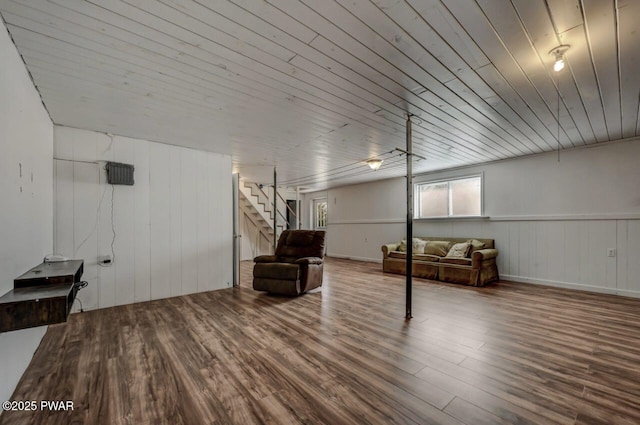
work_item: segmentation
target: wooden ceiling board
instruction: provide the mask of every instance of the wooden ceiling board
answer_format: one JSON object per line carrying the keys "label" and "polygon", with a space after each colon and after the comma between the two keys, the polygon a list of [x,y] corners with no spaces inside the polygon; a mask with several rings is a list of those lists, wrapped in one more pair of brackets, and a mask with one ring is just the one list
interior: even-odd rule
{"label": "wooden ceiling board", "polygon": [[518,155],[523,155],[535,152],[531,145],[533,143],[527,143],[527,138],[524,134],[498,113],[494,106],[489,103],[487,99],[493,99],[498,97],[495,93],[491,96],[484,98],[480,98],[476,91],[469,86],[464,80],[455,79],[446,83],[447,87],[463,97],[471,104],[460,109],[468,115],[474,115],[474,111],[481,111],[483,115],[476,118],[480,122],[484,122],[488,129],[486,130],[479,126],[479,130],[484,130],[482,134],[490,138],[496,138],[504,142],[503,147],[513,154]]}
{"label": "wooden ceiling board", "polygon": [[[446,1],[445,5],[454,13],[460,22],[492,61],[492,65],[525,103],[525,108],[531,109],[536,119],[531,121],[539,120],[546,129],[547,135],[555,134],[557,123],[555,116],[536,88],[532,85],[531,81],[515,59],[513,52],[509,51],[502,38],[478,4],[459,0]],[[544,138],[549,143],[548,136]],[[520,47],[529,48],[521,45]]]}
{"label": "wooden ceiling board", "polygon": [[496,103],[498,108],[504,103],[503,111],[503,115],[509,119],[511,123],[523,123],[518,128],[522,129],[523,134],[526,134],[536,148],[531,148],[536,152],[545,151],[549,146],[549,141],[551,137],[550,131],[538,118],[522,97],[497,69],[491,63],[476,70],[479,76],[488,84],[494,88],[501,102]]}
{"label": "wooden ceiling board", "polygon": [[[407,6],[413,9],[425,22],[429,24],[440,37],[450,46],[451,50],[461,57],[474,69],[487,65],[490,61],[474,40],[469,35],[445,6],[438,0],[406,0]],[[389,4],[395,0],[383,0],[386,2],[385,9],[391,9]],[[402,2],[397,3],[404,7]]]}
{"label": "wooden ceiling board", "polygon": [[[517,152],[508,141],[504,141],[496,134],[484,125],[480,124],[481,120],[488,121],[478,110],[467,103],[470,99],[464,99],[450,90],[443,84],[436,84],[451,80],[452,74],[441,75],[440,71],[443,66],[430,55],[422,55],[416,58],[411,52],[423,50],[416,41],[400,28],[389,25],[376,24],[376,30],[384,29],[384,34],[379,34],[365,26],[364,22],[376,22],[383,20],[388,23],[381,11],[368,1],[339,1],[352,15],[342,13],[332,8],[323,7],[323,11],[330,14],[327,18],[334,22],[338,19],[350,30],[350,35],[355,39],[369,38],[374,40],[375,53],[383,60],[399,69],[416,81],[432,88],[419,96],[433,104],[440,105],[438,109],[447,112],[451,117],[439,116],[449,121],[459,120],[463,131],[485,144],[496,149],[504,149],[512,154]],[[318,10],[319,3],[328,4],[319,0],[314,2],[314,9]],[[431,113],[436,115],[438,110]]]}
{"label": "wooden ceiling board", "polygon": [[622,132],[623,138],[634,137],[637,133],[636,125],[639,111],[640,81],[640,53],[638,52],[640,44],[640,30],[637,17],[640,16],[640,2],[633,0],[625,0],[618,3],[619,10],[617,14],[618,28],[619,50],[622,54],[618,54],[620,73],[620,90],[621,96]]}
{"label": "wooden ceiling board", "polygon": [[[422,109],[411,109],[411,112],[413,112],[417,115],[426,119],[420,124],[414,127],[414,132],[418,135],[423,134],[421,128],[424,127],[429,133],[433,133],[445,135],[450,127],[446,120],[444,121],[437,117],[425,118],[424,110],[434,109],[434,106],[421,99],[417,96],[402,88],[406,93],[406,97],[410,98],[413,103],[420,105]],[[334,58],[343,58],[349,54],[333,44],[327,44],[326,48],[333,54]],[[311,44],[326,42],[331,43],[322,37],[318,37]],[[451,143],[458,146],[462,150],[469,150],[464,146],[458,144],[461,142],[454,139]],[[481,154],[481,152],[471,150],[472,155],[476,155]],[[401,119],[403,124],[405,120],[404,117],[396,116],[397,119]],[[445,114],[439,114],[439,116],[447,118]],[[443,126],[448,130],[442,130],[439,126]],[[355,63],[353,68],[360,69]],[[431,126],[432,121],[434,126],[432,128]],[[361,64],[364,66],[369,66],[365,64]],[[384,116],[389,117],[386,113]],[[372,78],[376,78],[375,76],[371,76]],[[401,132],[404,136],[404,131]],[[361,72],[367,72],[362,70],[361,70]]]}
{"label": "wooden ceiling board", "polygon": [[[563,33],[583,24],[584,23],[582,11],[581,0],[544,0],[550,12],[554,19],[554,27],[557,34],[561,36]],[[539,2],[543,0],[535,0]]]}
{"label": "wooden ceiling board", "polygon": [[[404,175],[404,158],[388,152],[404,146],[406,113],[414,114],[414,150],[428,159],[413,163],[417,173],[554,150],[560,142],[563,148],[638,136],[640,111],[639,2],[628,0],[222,0],[214,2],[185,0],[0,0],[0,12],[55,123],[65,125],[230,154],[237,168],[259,165],[278,167],[280,180],[301,183],[309,190]],[[559,43],[571,44],[565,72],[551,73],[553,59],[547,51]],[[370,173],[364,161],[379,154],[387,158],[381,170]],[[558,84],[562,96],[558,118]]]}
{"label": "wooden ceiling board", "polygon": [[[556,34],[546,6],[543,1],[514,0],[513,4],[527,36],[538,57],[538,61],[535,60],[536,55],[531,55],[532,61],[528,66],[535,69],[526,71],[536,86],[544,85],[545,91],[544,96],[552,108],[555,100],[557,113],[557,98],[559,91],[563,105],[571,111],[568,120],[572,127],[576,129],[577,137],[571,141],[574,146],[584,145],[586,140],[595,140],[595,136],[574,80],[567,76],[568,72],[555,73],[552,68],[555,58],[547,53],[560,44],[559,38]],[[568,125],[563,121],[563,127]]]}
{"label": "wooden ceiling board", "polygon": [[[378,35],[373,33],[367,28],[355,24],[355,17],[351,16],[349,20],[354,27],[358,26],[363,32],[362,37],[357,36],[349,38],[347,37],[336,42],[341,46],[349,45],[351,43],[356,51],[360,51],[365,48],[362,44],[356,41],[359,38],[364,38],[368,37],[379,41],[378,45],[386,42]],[[418,108],[416,109],[409,108],[411,112],[423,117],[423,112],[429,111],[433,114],[437,116],[440,125],[444,125],[441,120],[452,122],[449,117],[438,112],[445,107],[440,107],[434,110],[433,103],[425,105],[411,96],[411,94],[406,94],[411,100],[409,103],[417,104]],[[457,134],[460,138],[473,133],[480,139],[477,143],[475,140],[464,139],[479,146],[483,143],[494,144],[492,140],[482,139],[483,136],[476,132],[475,129],[469,127],[464,121],[468,120],[468,117],[460,114],[455,110],[453,114],[458,113],[457,119],[459,119],[458,125],[462,127],[461,132]],[[375,60],[375,66],[390,70],[391,73],[397,72],[397,68],[393,72],[391,63],[378,55]],[[433,93],[427,92],[421,96],[437,104],[441,104],[443,101]],[[405,90],[411,91],[410,87],[415,84],[415,80],[407,75],[406,80],[410,81],[405,86]],[[329,15],[331,19],[327,19],[326,22],[330,22],[341,17],[343,20],[349,17],[341,14],[340,16]],[[413,62],[412,70],[417,71],[419,67]],[[319,36],[312,44],[318,42]],[[331,8],[326,11],[331,12]],[[322,31],[321,28],[316,31]],[[367,63],[371,64],[371,60]],[[429,77],[433,81],[433,77]]]}
{"label": "wooden ceiling board", "polygon": [[[264,22],[285,34],[306,44],[310,43],[318,34],[311,30],[309,27],[294,19],[284,12],[265,1],[245,0],[234,0],[226,2],[221,2],[215,5],[215,11],[226,17],[244,25],[249,24],[250,28],[255,29],[264,27]],[[247,12],[258,18],[258,21],[247,21]],[[198,1],[198,3],[206,5],[208,2]],[[269,38],[278,39],[279,36],[274,35]]]}
{"label": "wooden ceiling board", "polygon": [[[488,118],[494,125],[489,126],[490,131],[500,138],[511,144],[520,154],[534,152],[531,146],[526,144],[523,139],[528,138],[524,134],[505,118],[491,105],[485,99],[495,99],[496,93],[477,74],[465,60],[453,51],[450,45],[433,29],[429,25],[417,11],[407,3],[388,0],[376,0],[376,4],[397,26],[401,27],[425,49],[429,49],[437,59],[454,72],[457,78],[444,82],[446,86],[462,96],[471,105],[462,109],[470,116],[473,116],[473,111],[468,111],[469,107],[475,108],[483,114],[475,116],[484,122]],[[459,38],[456,32],[453,41]],[[464,52],[469,50],[463,47]]]}
{"label": "wooden ceiling board", "polygon": [[340,27],[345,29],[348,34],[359,40],[362,35],[370,40],[371,49],[391,64],[401,69],[406,69],[408,74],[415,74],[420,69],[428,73],[439,82],[444,83],[454,78],[454,71],[442,63],[419,43],[404,27],[398,25],[392,20],[377,6],[368,0],[335,0],[343,9],[334,7],[330,2],[319,0],[303,0],[309,5]]}
{"label": "wooden ceiling board", "polygon": [[[104,71],[107,67],[92,69],[89,64],[66,59],[62,58],[50,57],[49,61],[53,64],[56,71],[52,72],[61,72],[65,67],[69,69],[64,71],[67,75],[72,75],[77,78],[77,81],[81,81],[85,78],[100,78],[112,86],[116,93],[121,85],[117,75],[113,74],[114,80],[104,76]],[[181,102],[185,102],[185,109],[192,107],[194,102],[198,108],[211,108],[213,114],[218,106],[209,101],[203,101],[198,104],[194,100],[195,97],[184,99],[172,98],[165,104],[174,105],[176,101]],[[309,123],[305,123],[306,116],[288,111],[287,113],[295,117],[287,131],[290,132],[300,127],[299,124],[306,124],[313,125],[321,130],[328,131],[331,129],[328,125],[321,126],[317,122]],[[26,60],[37,69],[43,69],[38,64],[41,59],[49,57],[46,54],[38,53],[38,59],[31,59],[30,49],[23,49],[23,54]],[[255,114],[259,121],[268,120],[275,116],[278,108],[273,107],[265,108],[262,112]],[[143,96],[152,97],[156,100],[161,100],[167,92],[162,92],[156,91],[154,97],[144,91],[140,91],[138,94]],[[129,75],[126,79],[128,91],[135,92],[135,80]],[[87,70],[91,72],[87,76],[81,75],[75,76],[74,73],[81,69]],[[268,104],[261,102],[256,98],[251,106],[268,106]],[[223,101],[230,97],[224,96],[217,96]],[[141,88],[147,90],[152,86],[148,84]],[[180,96],[181,92],[176,92],[176,96]],[[304,130],[308,132],[309,128],[305,126]],[[243,101],[248,103],[249,98]],[[158,107],[163,105],[159,102]]]}
{"label": "wooden ceiling board", "polygon": [[[33,48],[27,47],[22,48],[24,59],[30,64],[37,65],[43,61],[48,64],[58,72],[62,70],[75,78],[88,80],[96,83],[103,82],[117,89],[122,86],[133,92],[150,97],[158,96],[163,97],[169,97],[173,101],[184,103],[186,107],[193,107],[207,109],[217,113],[220,108],[224,111],[226,107],[230,107],[236,104],[243,104],[264,107],[263,115],[272,115],[280,110],[284,113],[291,113],[287,107],[286,111],[283,105],[268,102],[257,97],[231,90],[227,90],[220,84],[215,91],[208,88],[199,92],[186,93],[176,87],[178,82],[172,81],[170,86],[152,76],[140,75],[131,72],[121,73],[119,68],[113,67],[111,62],[97,65],[94,60],[77,55],[68,57],[61,49],[54,55],[37,47]],[[323,119],[319,114],[315,114],[312,121],[318,125],[329,125],[329,121]],[[293,123],[310,118],[296,112],[293,113],[300,116]]]}
{"label": "wooden ceiling board", "polygon": [[[231,68],[229,67],[231,66],[227,67],[227,69]],[[372,107],[371,109],[373,109]]]}
{"label": "wooden ceiling board", "polygon": [[[587,41],[584,25],[579,25],[563,33],[562,38],[562,42],[571,46],[570,50],[566,55],[566,60],[567,66],[571,73],[572,78],[575,82],[578,89],[597,142],[610,140],[605,119],[603,105],[601,98],[596,76]],[[566,75],[562,76],[566,79]]]}
{"label": "wooden ceiling board", "polygon": [[618,59],[617,17],[615,11],[615,0],[582,0],[584,17],[593,64],[596,73],[605,115],[605,119],[610,140],[620,139],[622,134],[621,99]]}
{"label": "wooden ceiling board", "polygon": [[[425,127],[424,130],[445,136],[450,134],[448,129],[450,124],[440,118],[441,117],[448,119],[445,114],[438,112],[439,117],[432,117],[431,119],[427,119],[425,111],[430,111],[435,110],[438,106],[429,103],[416,95],[406,88],[400,86],[395,82],[383,74],[372,68],[367,63],[359,61],[354,61],[355,57],[323,37],[319,36],[310,44],[328,55],[330,55],[344,63],[350,63],[351,68],[368,77],[382,86],[390,87],[397,87],[396,93],[404,93],[403,96],[408,99],[405,103],[409,111],[419,117],[423,118],[423,123],[414,127],[414,133],[418,134],[422,133],[421,127]],[[469,147],[465,147],[466,138],[461,137],[460,139],[447,137],[451,140],[451,146],[459,149],[466,150],[470,149],[472,155],[490,155],[473,149],[473,146]],[[445,129],[440,129],[439,125],[445,125]],[[432,100],[439,101],[439,99],[431,96]],[[428,127],[435,121],[434,127]],[[405,118],[401,118],[404,124]],[[494,155],[491,159],[497,159]]]}

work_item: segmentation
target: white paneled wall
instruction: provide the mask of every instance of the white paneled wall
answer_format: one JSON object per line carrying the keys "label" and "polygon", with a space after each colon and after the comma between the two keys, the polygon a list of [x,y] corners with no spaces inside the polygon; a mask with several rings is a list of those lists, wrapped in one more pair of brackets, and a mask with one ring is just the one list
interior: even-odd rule
{"label": "white paneled wall", "polygon": [[[231,160],[228,156],[56,125],[54,161],[55,208],[54,244],[56,253],[86,260],[84,277],[90,284],[78,294],[86,309],[94,309],[229,287],[232,283],[232,213]],[[129,163],[135,166],[135,185],[127,186],[106,184],[105,161]],[[102,266],[97,259],[111,254],[114,260],[111,266]]]}
{"label": "white paneled wall", "polygon": [[[39,263],[53,250],[52,233],[52,181],[53,125],[27,72],[21,59],[0,18],[0,198],[2,202],[0,209],[0,297],[13,288],[13,279]],[[15,387],[29,363],[47,328],[43,327],[0,333],[0,401],[10,399]]]}
{"label": "white paneled wall", "polygon": [[[640,153],[640,141],[636,140],[562,152],[560,163],[553,154],[544,154],[461,169],[417,176],[418,181],[484,173],[484,203],[485,219],[432,220],[415,220],[414,236],[469,237],[493,238],[500,252],[498,263],[500,275],[504,279],[584,289],[640,297],[640,200],[637,189],[640,178],[640,169],[637,164]],[[328,200],[328,255],[381,262],[381,244],[401,241],[405,234],[405,179],[391,179],[366,184],[347,186],[304,195],[307,209],[315,197],[326,196]],[[608,248],[615,249],[615,257],[608,257]]]}
{"label": "white paneled wall", "polygon": [[[617,271],[617,257],[607,257],[607,249],[612,248],[625,251],[622,247],[618,248],[617,239],[617,226],[636,220],[606,220],[528,220],[514,221],[452,222],[440,225],[419,223],[416,227],[416,234],[434,235],[449,234],[456,237],[472,236],[494,238],[499,249],[498,265],[502,278],[506,279],[598,290],[630,295],[629,290],[640,296],[640,281],[632,288],[618,288],[616,279]],[[638,233],[634,238],[640,238]]]}
{"label": "white paneled wall", "polygon": [[[557,221],[535,220],[511,221],[442,221],[427,223],[416,220],[414,227],[414,236],[466,237],[493,238],[499,251],[498,264],[501,278],[511,280],[577,288],[640,297],[640,219],[608,220],[561,220]],[[382,244],[399,242],[405,233],[405,225],[400,219],[393,222],[341,223],[329,224],[328,254],[332,256],[374,261],[381,261],[382,255],[380,248]],[[607,248],[616,248],[616,257],[607,257]]]}

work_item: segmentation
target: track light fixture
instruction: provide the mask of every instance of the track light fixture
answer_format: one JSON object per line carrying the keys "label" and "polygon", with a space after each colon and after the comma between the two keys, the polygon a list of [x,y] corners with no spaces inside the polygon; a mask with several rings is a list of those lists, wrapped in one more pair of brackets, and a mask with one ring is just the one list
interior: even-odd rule
{"label": "track light fixture", "polygon": [[559,72],[563,69],[565,65],[564,60],[564,55],[570,47],[569,45],[559,45],[551,50],[548,54],[554,55],[555,59],[553,68],[555,72]]}
{"label": "track light fixture", "polygon": [[366,161],[370,168],[375,171],[379,169],[381,166],[383,162],[383,160],[381,159],[370,159]]}

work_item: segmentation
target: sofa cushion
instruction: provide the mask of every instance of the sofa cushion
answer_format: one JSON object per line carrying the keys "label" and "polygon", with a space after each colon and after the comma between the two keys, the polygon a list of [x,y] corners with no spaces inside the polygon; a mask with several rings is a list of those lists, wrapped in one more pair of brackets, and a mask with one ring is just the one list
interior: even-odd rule
{"label": "sofa cushion", "polygon": [[253,274],[254,278],[272,279],[281,280],[298,280],[300,267],[296,264],[276,263],[257,263],[254,267]]}
{"label": "sofa cushion", "polygon": [[[441,257],[433,255],[421,254],[414,254],[413,257],[414,260],[425,261],[438,262]],[[393,251],[389,253],[388,257],[391,258],[402,259],[406,259],[406,252]]]}
{"label": "sofa cushion", "polygon": [[468,242],[463,242],[461,243],[457,243],[452,246],[449,251],[446,255],[446,257],[461,258],[467,258],[471,247],[471,244]]}
{"label": "sofa cushion", "polygon": [[389,252],[388,257],[390,258],[405,259],[406,257],[406,252],[402,252],[398,250],[399,251],[393,251]]}
{"label": "sofa cushion", "polygon": [[460,265],[471,266],[473,261],[469,258],[444,257],[440,259],[440,263],[447,264],[455,264]]}
{"label": "sofa cushion", "polygon": [[435,255],[441,257],[446,256],[449,251],[451,245],[451,241],[428,241],[424,249],[424,253],[430,255]]}
{"label": "sofa cushion", "polygon": [[291,263],[291,264],[295,263],[298,258],[299,257],[280,256],[282,257],[277,257],[277,262],[284,263]]}
{"label": "sofa cushion", "polygon": [[441,257],[435,255],[421,254],[417,254],[413,256],[414,261],[415,260],[424,261],[437,262],[439,261]]}

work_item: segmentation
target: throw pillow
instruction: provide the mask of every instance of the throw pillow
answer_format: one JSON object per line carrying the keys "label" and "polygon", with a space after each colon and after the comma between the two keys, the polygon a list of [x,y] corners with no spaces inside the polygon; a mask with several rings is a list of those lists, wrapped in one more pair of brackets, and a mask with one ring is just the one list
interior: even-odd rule
{"label": "throw pillow", "polygon": [[430,255],[435,255],[440,257],[444,257],[449,251],[451,244],[449,241],[428,241],[424,249],[424,253]]}
{"label": "throw pillow", "polygon": [[406,252],[407,245],[406,244],[406,240],[403,239],[400,243],[397,249],[397,251],[402,252]]}
{"label": "throw pillow", "polygon": [[417,238],[413,238],[412,246],[413,254],[413,255],[418,254],[423,254],[427,241]]}
{"label": "throw pillow", "polygon": [[472,245],[468,242],[461,243],[457,243],[453,245],[445,257],[456,258],[463,258],[467,257],[467,255]]}
{"label": "throw pillow", "polygon": [[469,252],[468,256],[471,256],[473,252],[483,249],[487,246],[486,245],[485,243],[475,239],[474,239],[466,241],[471,244],[471,248]]}

